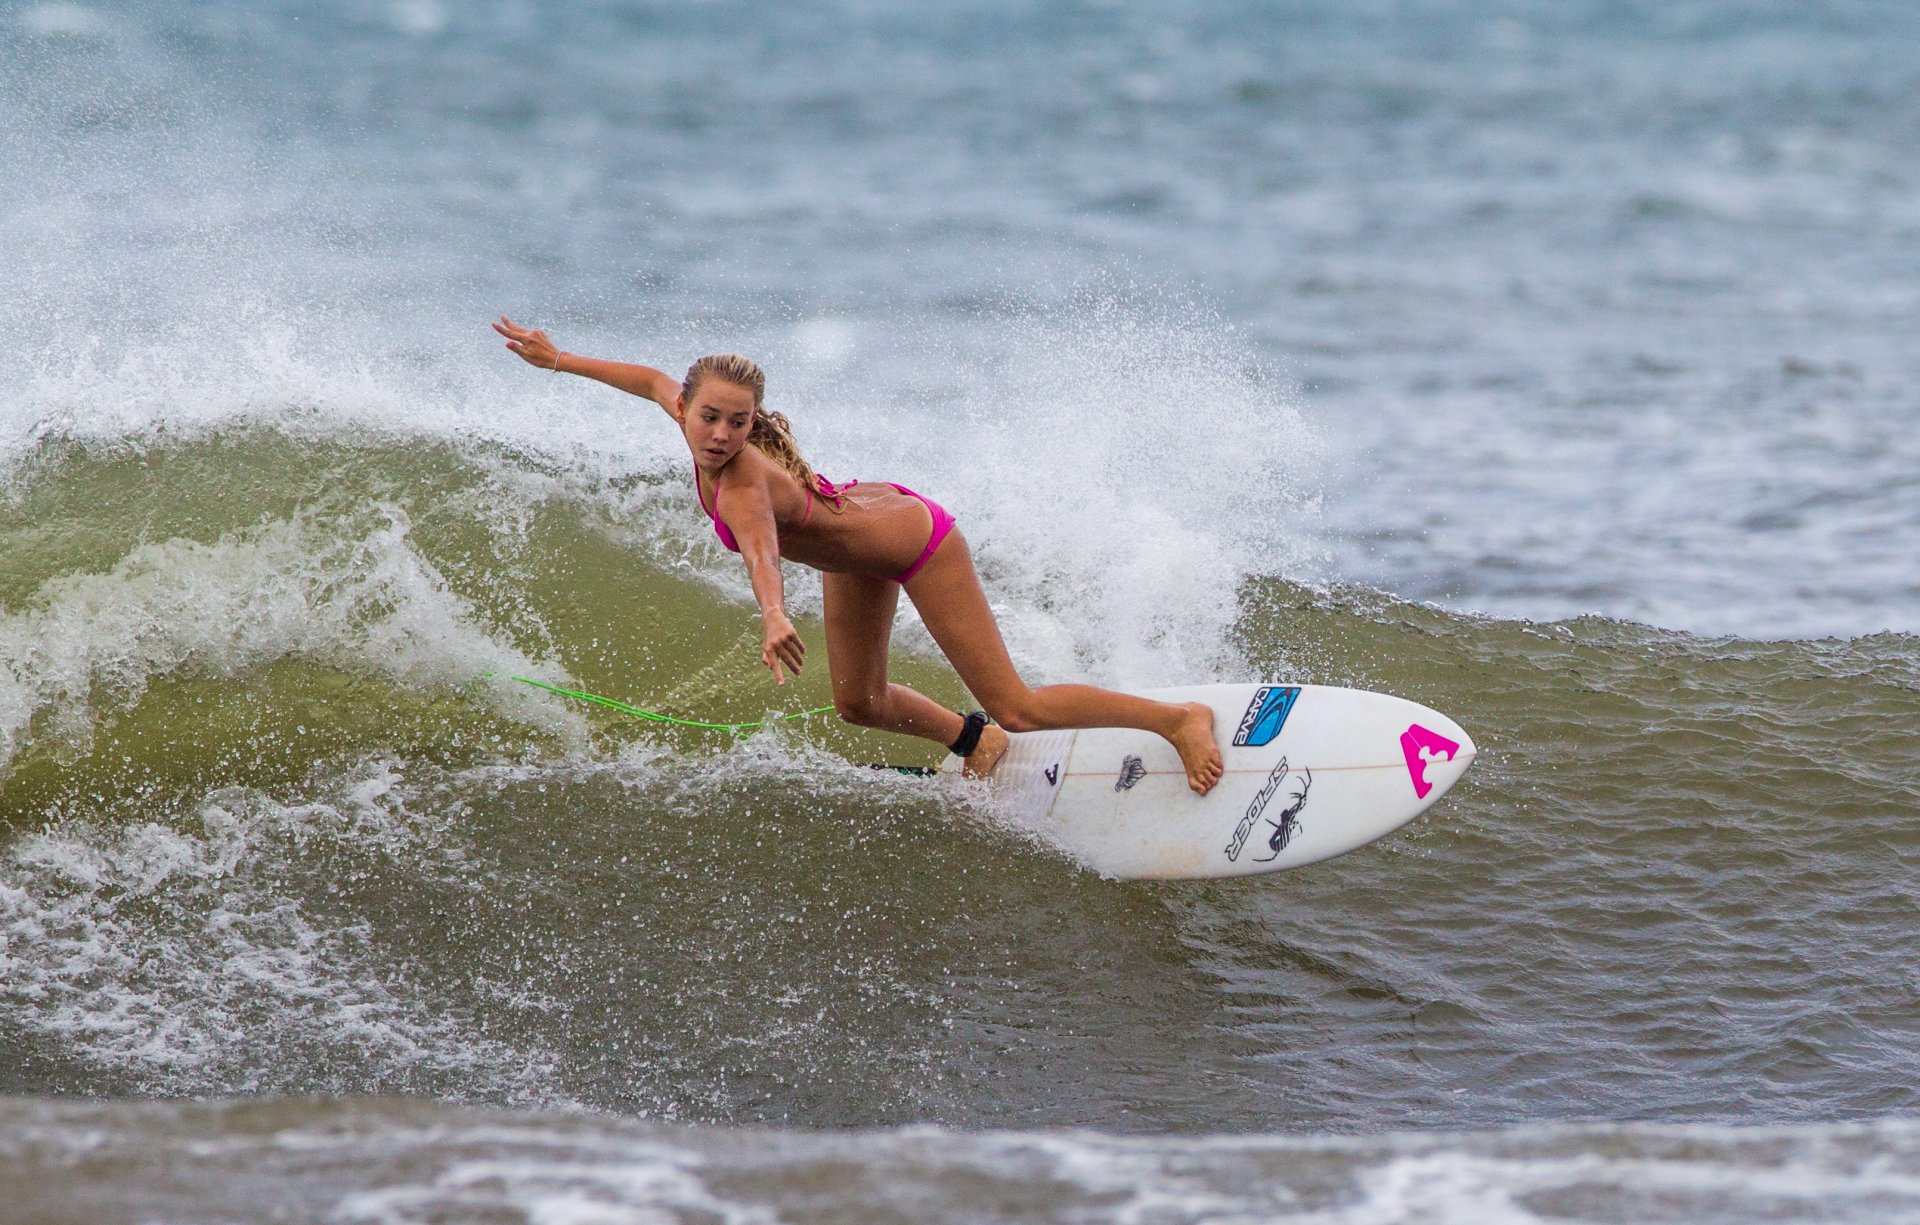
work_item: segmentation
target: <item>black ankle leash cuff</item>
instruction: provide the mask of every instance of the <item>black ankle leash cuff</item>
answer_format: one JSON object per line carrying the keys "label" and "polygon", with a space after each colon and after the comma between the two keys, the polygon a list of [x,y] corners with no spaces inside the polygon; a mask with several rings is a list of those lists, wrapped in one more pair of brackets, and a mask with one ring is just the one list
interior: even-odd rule
{"label": "black ankle leash cuff", "polygon": [[970,757],[976,749],[989,720],[984,711],[976,710],[965,715],[963,728],[957,739],[948,746],[951,753],[962,758]]}

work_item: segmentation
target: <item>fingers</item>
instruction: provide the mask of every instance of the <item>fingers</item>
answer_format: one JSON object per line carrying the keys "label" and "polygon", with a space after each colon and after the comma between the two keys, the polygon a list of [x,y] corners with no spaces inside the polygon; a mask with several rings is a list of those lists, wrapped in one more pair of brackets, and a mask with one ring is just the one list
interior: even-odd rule
{"label": "fingers", "polygon": [[519,328],[503,317],[492,325],[498,333],[509,338],[504,346],[530,364],[546,369],[558,370],[559,354],[544,332],[536,329]]}
{"label": "fingers", "polygon": [[513,340],[524,343],[530,341],[542,344],[551,344],[543,330],[526,328],[513,324],[509,318],[503,315],[491,325],[496,332]]}
{"label": "fingers", "polygon": [[783,666],[797,676],[802,672],[806,645],[795,632],[777,638],[771,638],[763,644],[762,660],[765,665],[775,672],[778,683],[785,685]]}
{"label": "fingers", "polygon": [[796,639],[785,639],[772,644],[771,651],[775,658],[782,662],[797,675],[801,672],[804,662],[804,646]]}

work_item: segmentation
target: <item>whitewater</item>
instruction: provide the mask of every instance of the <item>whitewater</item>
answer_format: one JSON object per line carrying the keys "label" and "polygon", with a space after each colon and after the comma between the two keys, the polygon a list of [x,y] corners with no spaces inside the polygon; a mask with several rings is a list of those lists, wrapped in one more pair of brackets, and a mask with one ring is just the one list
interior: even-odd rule
{"label": "whitewater", "polygon": [[[209,4],[0,4],[0,825],[0,1221],[1368,1221],[1920,1221],[1914,863],[1920,859],[1920,520],[1913,12],[1895,5],[966,5],[918,16],[857,5]],[[737,736],[641,723],[502,679],[519,674],[717,723],[827,704],[823,669],[777,689],[760,666],[751,592],[698,508],[683,443],[654,405],[524,367],[486,327],[503,310],[577,351],[674,368],[714,350],[753,354],[820,471],[920,488],[956,512],[1015,660],[1029,679],[1145,686],[1268,678],[1392,691],[1458,717],[1483,756],[1448,799],[1389,841],[1308,869],[1240,882],[1116,883],[1005,831],[988,790],[867,768],[932,763],[932,750],[815,716]],[[894,675],[956,708],[969,698],[904,608]],[[788,570],[796,623],[820,647],[818,579]]]}

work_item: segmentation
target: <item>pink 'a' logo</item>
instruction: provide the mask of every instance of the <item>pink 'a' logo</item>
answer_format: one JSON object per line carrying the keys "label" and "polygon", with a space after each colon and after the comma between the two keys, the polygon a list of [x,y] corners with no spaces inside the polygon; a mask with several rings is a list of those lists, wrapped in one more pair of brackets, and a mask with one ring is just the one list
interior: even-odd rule
{"label": "pink 'a' logo", "polygon": [[1425,798],[1434,786],[1425,777],[1426,766],[1436,759],[1452,761],[1460,746],[1456,743],[1418,724],[1414,724],[1401,734],[1400,741],[1407,766],[1417,798]]}

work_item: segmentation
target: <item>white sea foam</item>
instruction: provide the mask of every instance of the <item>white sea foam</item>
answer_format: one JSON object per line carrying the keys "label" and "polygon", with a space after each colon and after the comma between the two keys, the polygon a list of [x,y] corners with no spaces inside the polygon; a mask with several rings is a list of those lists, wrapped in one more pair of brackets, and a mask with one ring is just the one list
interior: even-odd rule
{"label": "white sea foam", "polygon": [[487,1091],[513,1100],[552,1100],[547,1064],[537,1051],[515,1049],[468,1029],[407,975],[403,962],[380,950],[371,922],[321,918],[283,876],[297,864],[298,848],[318,839],[390,856],[415,878],[466,887],[470,865],[446,832],[447,814],[415,812],[392,763],[375,760],[351,768],[314,788],[320,797],[292,806],[247,788],[227,788],[205,797],[190,821],[169,825],[149,821],[129,826],[72,821],[11,841],[0,860],[0,993],[14,1025],[55,1038],[68,1053],[158,1094],[409,1084],[419,1078],[452,1077],[442,1092]]}
{"label": "white sea foam", "polygon": [[[1299,360],[1311,410],[1347,466],[1326,508],[1339,576],[1411,597],[1533,618],[1596,612],[1697,629],[1792,634],[1905,628],[1917,605],[1901,545],[1911,526],[1913,291],[1900,263],[1920,195],[1905,189],[1903,41],[1912,15],[1867,24],[1713,4],[1679,41],[1655,25],[1432,8],[1389,28],[1333,5],[1312,29],[1159,16],[1105,27],[1022,16],[1018,42],[983,41],[969,26],[929,32],[924,57],[864,35],[827,54],[801,35],[719,98],[696,88],[727,54],[699,14],[650,30],[660,57],[606,52],[640,35],[618,9],[564,6],[545,19],[572,34],[543,39],[520,8],[469,20],[443,0],[385,0],[306,16],[227,2],[127,18],[78,4],[27,4],[7,23],[31,53],[0,79],[14,123],[0,137],[0,244],[11,279],[0,320],[18,355],[0,381],[0,434],[9,439],[46,415],[13,385],[38,372],[60,383],[92,343],[103,367],[156,345],[206,367],[207,397],[170,397],[141,419],[193,420],[252,393],[252,334],[284,324],[310,337],[317,355],[287,402],[358,414],[340,384],[370,371],[379,425],[433,437],[514,436],[672,458],[674,439],[591,394],[518,368],[482,329],[494,309],[553,327],[569,347],[676,366],[708,348],[766,352],[780,395],[810,389],[809,437],[904,433],[987,470],[977,483],[876,443],[822,454],[951,500],[1011,594],[1047,552],[1142,597],[1134,609],[1101,585],[1100,618],[1080,628],[1009,598],[1025,660],[1039,670],[1156,680],[1219,668],[1205,607],[1171,630],[1161,610],[1199,584],[1206,600],[1241,567],[1209,561],[1246,485],[1303,450],[1296,430],[1235,436],[1223,464],[1155,431],[1195,411],[1150,332],[1064,302],[1023,316],[1006,294],[1055,295],[1115,267],[1139,268],[1138,317],[1153,318],[1172,286],[1198,286],[1246,335],[1203,326],[1228,362]],[[1033,469],[1107,462],[1106,432],[1152,446],[1179,530],[1170,537],[1133,509],[1140,482],[1077,472],[1058,498],[1017,487]],[[1299,533],[1315,483],[1294,480],[1282,514],[1252,515],[1306,557],[1324,550]],[[1315,61],[1327,112],[1290,105],[1292,53]],[[1144,340],[1132,360],[1089,371],[1070,350]],[[1830,443],[1797,430],[1815,412],[1855,423]],[[1036,454],[1064,400],[1073,447]],[[1284,401],[1258,377],[1231,389],[1267,411]],[[498,71],[440,72],[440,55]],[[922,391],[973,385],[936,404]]]}
{"label": "white sea foam", "polygon": [[[1567,1220],[1680,1219],[1699,1221],[1870,1221],[1911,1219],[1920,1207],[1920,1181],[1898,1154],[1913,1142],[1909,1122],[1741,1130],[1711,1126],[1588,1128],[1521,1126],[1494,1133],[1295,1139],[1260,1136],[1136,1139],[1079,1133],[1020,1135],[988,1132],[961,1146],[942,1133],[918,1129],[894,1134],[885,1147],[868,1149],[901,1183],[937,1182],[963,1169],[998,1183],[1009,1196],[1018,1188],[1068,1185],[1100,1207],[1101,1219],[1134,1225],[1174,1222],[1285,1222],[1291,1225],[1543,1225]],[[1063,1220],[1044,1210],[1018,1219]]]}
{"label": "white sea foam", "polygon": [[[852,368],[853,327],[807,319],[789,330],[743,325],[740,348],[761,344],[775,376],[773,403],[793,414],[804,450],[830,476],[904,482],[948,506],[970,543],[1015,658],[1038,681],[1085,679],[1135,685],[1206,681],[1239,674],[1232,634],[1241,582],[1251,574],[1321,575],[1326,567],[1319,522],[1321,444],[1300,417],[1285,379],[1254,366],[1224,326],[1192,307],[1153,305],[1104,291],[1006,323],[987,322],[950,361],[949,389],[882,397]],[[752,598],[741,566],[717,547],[693,506],[686,454],[671,422],[653,406],[581,380],[546,380],[505,356],[481,368],[421,376],[333,355],[285,319],[255,318],[239,331],[244,343],[215,376],[188,347],[150,346],[78,354],[30,379],[7,404],[16,429],[0,446],[14,473],[56,439],[107,448],[138,448],[260,426],[298,437],[372,437],[467,448],[490,471],[493,485],[471,508],[501,530],[553,496],[599,502],[617,541],[646,561],[699,577],[741,604]],[[788,567],[793,603],[802,613],[818,610],[819,582],[810,570]],[[936,650],[905,600],[900,645],[929,655]]]}
{"label": "white sea foam", "polygon": [[[1116,1138],[1083,1133],[956,1132],[933,1128],[871,1129],[851,1135],[681,1129],[582,1116],[508,1114],[485,1117],[440,1107],[430,1122],[385,1120],[377,1103],[296,1106],[324,1120],[261,1134],[223,1134],[220,1117],[197,1119],[184,1146],[152,1107],[126,1110],[111,1131],[85,1127],[84,1107],[64,1106],[29,1120],[29,1152],[52,1164],[78,1153],[134,1170],[165,1162],[172,1171],[206,1163],[294,1196],[342,1224],[377,1225],[498,1217],[554,1225],[627,1225],[695,1219],[754,1225],[794,1219],[897,1218],[940,1224],[977,1221],[986,1206],[995,1220],[1051,1225],[1098,1220],[1123,1225],[1542,1225],[1568,1221],[1829,1222],[1865,1225],[1916,1219],[1920,1182],[1910,1175],[1913,1127],[1905,1122],[1741,1129],[1632,1125],[1616,1128],[1515,1127],[1500,1132],[1305,1139],[1280,1136]],[[214,1179],[203,1202],[214,1212],[247,1193]]]}
{"label": "white sea foam", "polygon": [[[800,360],[782,389],[810,454],[835,477],[899,480],[952,510],[970,544],[1011,651],[1036,682],[1087,679],[1133,686],[1203,681],[1237,675],[1241,664],[1230,634],[1248,575],[1322,576],[1325,556],[1319,521],[1321,443],[1299,414],[1290,381],[1254,362],[1223,323],[1193,304],[1146,300],[1112,284],[1094,286],[1065,304],[1020,309],[1012,319],[985,319],[949,349],[927,337],[863,356],[868,367],[901,364],[944,372],[916,397],[878,391],[871,379],[837,370],[825,377]],[[768,338],[777,359],[791,342],[802,356],[817,350],[817,324],[807,320],[790,340]],[[900,630],[902,641],[926,652],[933,646],[909,611]]]}
{"label": "white sea foam", "polygon": [[[84,742],[92,726],[96,700],[123,703],[137,698],[154,677],[177,674],[228,677],[280,659],[306,659],[408,685],[460,689],[488,670],[539,676],[552,671],[485,631],[473,610],[408,542],[409,520],[399,507],[378,507],[362,530],[305,515],[227,534],[209,545],[180,538],[136,547],[106,573],[64,575],[45,582],[23,609],[0,616],[0,761],[12,759],[36,718],[50,717],[58,734]],[[490,691],[507,712],[559,734],[578,736],[585,728],[578,715],[529,692],[500,687]]]}
{"label": "white sea foam", "polygon": [[0,387],[0,474],[17,478],[18,465],[55,439],[106,448],[135,449],[165,441],[186,441],[245,426],[267,427],[297,437],[357,436],[464,444],[495,443],[571,460],[598,475],[625,472],[680,452],[670,432],[631,429],[634,402],[581,393],[579,382],[534,379],[530,370],[499,356],[500,368],[467,371],[451,382],[443,368],[424,372],[360,344],[340,353],[324,323],[305,321],[285,309],[270,311],[243,303],[230,307],[216,326],[230,345],[214,365],[186,332],[174,340],[107,347],[94,339],[74,349],[46,354]]}
{"label": "white sea foam", "polygon": [[735,1202],[711,1192],[693,1167],[701,1164],[696,1153],[650,1145],[631,1147],[610,1160],[508,1158],[458,1161],[439,1171],[429,1184],[388,1188],[348,1195],[334,1208],[333,1217],[344,1225],[396,1225],[445,1219],[449,1213],[485,1216],[504,1210],[536,1225],[648,1225],[693,1219],[718,1221],[730,1225],[776,1225],[784,1218],[766,1207]]}
{"label": "white sea foam", "polygon": [[[948,506],[972,545],[1012,651],[1035,680],[1091,679],[1133,685],[1217,679],[1240,670],[1230,631],[1247,574],[1315,575],[1323,568],[1316,439],[1299,416],[1291,388],[1208,309],[1109,274],[1056,301],[1018,301],[1015,281],[964,326],[939,311],[918,319],[742,304],[761,293],[743,283],[698,314],[656,301],[586,324],[535,316],[565,348],[678,369],[699,352],[733,348],[760,356],[770,372],[772,405],[792,412],[808,456],[830,476],[905,482]],[[0,487],[56,441],[129,449],[254,426],[317,437],[351,434],[466,448],[493,443],[611,508],[624,542],[708,580],[740,603],[751,598],[738,562],[715,549],[690,504],[686,449],[659,409],[583,380],[545,377],[503,351],[471,296],[444,294],[446,269],[421,268],[408,298],[377,290],[378,311],[350,305],[384,276],[400,277],[418,255],[367,266],[335,250],[342,227],[389,228],[363,196],[337,196],[328,167],[280,158],[213,122],[198,122],[102,150],[76,171],[20,135],[7,164],[19,166],[21,204],[0,218],[2,234],[33,255],[28,286],[0,310],[35,324],[32,348],[0,381]],[[124,215],[74,215],[57,235],[33,200],[73,195],[75,172],[87,187],[171,201],[210,233],[160,261],[142,249],[111,270],[87,253]],[[550,288],[563,305],[595,300],[605,287],[560,281]],[[933,645],[908,609],[898,638],[904,648],[932,653]],[[791,576],[798,608],[817,609],[817,581],[798,571]],[[187,164],[221,164],[221,188],[182,179]],[[271,200],[271,225],[254,215]]]}

